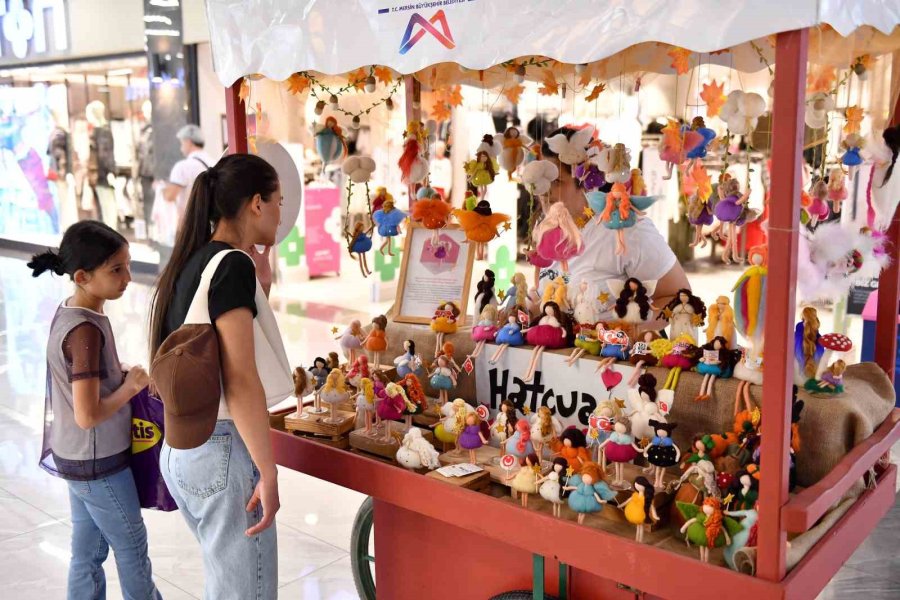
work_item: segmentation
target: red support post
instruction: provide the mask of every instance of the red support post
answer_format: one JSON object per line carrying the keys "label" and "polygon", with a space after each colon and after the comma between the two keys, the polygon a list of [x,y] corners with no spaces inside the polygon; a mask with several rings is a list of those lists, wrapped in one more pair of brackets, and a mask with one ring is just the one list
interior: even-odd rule
{"label": "red support post", "polygon": [[804,126],[804,110],[808,30],[802,29],[778,34],[776,44],[775,101],[773,113],[773,139],[777,140],[772,152],[771,199],[769,205],[768,234],[768,282],[766,293],[764,368],[765,372],[762,396],[765,400],[761,449],[761,470],[759,546],[757,572],[759,577],[774,582],[782,581],[786,572],[786,532],[781,522],[781,510],[788,500],[789,444],[793,371],[793,333],[795,317],[795,289],[797,273],[798,232],[800,220],[801,166]]}
{"label": "red support post", "polygon": [[248,145],[246,111],[244,104],[240,97],[240,90],[243,79],[238,79],[231,87],[226,89],[226,129],[228,141],[228,153],[232,154],[248,152]]}
{"label": "red support post", "polygon": [[[874,353],[875,361],[893,382],[896,362],[897,346],[897,327],[898,305],[900,305],[900,211],[896,211],[886,234],[890,263],[881,273],[879,279],[875,344]],[[891,117],[890,126],[900,125],[900,99],[899,97]]]}

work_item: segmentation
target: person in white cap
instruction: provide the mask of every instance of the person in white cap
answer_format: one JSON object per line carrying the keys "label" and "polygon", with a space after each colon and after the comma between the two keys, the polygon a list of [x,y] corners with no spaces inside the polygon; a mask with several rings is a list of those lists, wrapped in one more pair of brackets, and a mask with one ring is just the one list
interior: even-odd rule
{"label": "person in white cap", "polygon": [[198,125],[188,124],[181,128],[175,136],[180,141],[181,151],[185,158],[177,162],[173,167],[164,192],[164,196],[167,201],[176,203],[180,223],[189,196],[195,180],[200,173],[213,166],[215,162],[204,150],[205,140],[202,131]]}

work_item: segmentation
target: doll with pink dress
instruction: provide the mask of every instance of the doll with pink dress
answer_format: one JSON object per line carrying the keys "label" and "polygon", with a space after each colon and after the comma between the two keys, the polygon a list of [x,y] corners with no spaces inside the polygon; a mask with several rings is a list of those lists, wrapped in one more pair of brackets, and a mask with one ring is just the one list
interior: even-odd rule
{"label": "doll with pink dress", "polygon": [[408,402],[405,390],[397,383],[391,382],[386,384],[383,394],[376,400],[376,415],[380,421],[385,421],[384,435],[382,439],[385,443],[392,441],[391,432],[390,421],[399,421],[403,416],[403,412]]}
{"label": "doll with pink dress", "polygon": [[846,190],[844,173],[840,167],[833,167],[830,172],[828,183],[828,198],[832,204],[832,212],[838,216],[841,212],[841,203],[846,200],[848,195]]}
{"label": "doll with pink dress", "polygon": [[361,379],[371,377],[369,366],[369,361],[367,355],[360,355],[351,365],[351,366],[347,373],[346,380],[357,389],[359,388]]}
{"label": "doll with pink dress", "polygon": [[828,187],[824,180],[820,178],[810,187],[810,194],[811,202],[805,209],[809,218],[808,226],[814,229],[820,220],[825,220],[829,216],[830,212],[827,202],[828,194]]}
{"label": "doll with pink dress", "polygon": [[533,321],[531,327],[523,331],[529,344],[535,346],[528,369],[522,381],[528,382],[532,380],[543,351],[548,348],[553,349],[566,347],[568,343],[568,336],[567,317],[555,302],[547,302],[544,307],[541,316]]}
{"label": "doll with pink dress", "polygon": [[485,343],[494,341],[498,330],[498,313],[496,305],[492,304],[487,304],[482,311],[479,319],[472,329],[472,340],[476,342],[475,348],[469,356],[474,359],[479,357],[483,350]]}
{"label": "doll with pink dress", "polygon": [[535,226],[533,234],[537,253],[546,260],[560,262],[563,273],[568,273],[568,260],[583,253],[584,247],[581,232],[565,205],[561,201],[551,204],[543,220]]}
{"label": "doll with pink dress", "polygon": [[634,437],[629,433],[630,423],[626,417],[621,417],[616,419],[612,432],[607,439],[598,446],[598,451],[603,453],[607,462],[615,464],[615,478],[611,485],[620,489],[626,489],[630,487],[624,478],[624,464],[633,461],[639,454],[643,453],[643,449],[637,445]]}

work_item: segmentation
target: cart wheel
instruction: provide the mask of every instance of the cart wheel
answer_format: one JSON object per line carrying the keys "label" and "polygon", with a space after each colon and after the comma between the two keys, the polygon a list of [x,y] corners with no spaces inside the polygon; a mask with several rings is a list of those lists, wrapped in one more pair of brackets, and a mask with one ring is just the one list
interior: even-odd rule
{"label": "cart wheel", "polygon": [[[505,592],[490,598],[489,600],[533,600],[535,592],[526,590],[516,590],[518,591]],[[544,595],[544,600],[558,600],[555,596]]]}
{"label": "cart wheel", "polygon": [[351,562],[354,581],[357,592],[361,600],[376,600],[374,573],[374,556],[369,554],[369,545],[373,527],[373,520],[374,514],[372,497],[368,497],[361,505],[354,520],[351,538]]}

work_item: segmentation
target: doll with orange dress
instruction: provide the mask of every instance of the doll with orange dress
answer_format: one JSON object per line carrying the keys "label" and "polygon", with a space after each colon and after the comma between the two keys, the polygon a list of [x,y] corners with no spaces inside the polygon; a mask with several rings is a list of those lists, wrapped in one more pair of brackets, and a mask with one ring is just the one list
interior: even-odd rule
{"label": "doll with orange dress", "polygon": [[544,217],[535,227],[533,233],[533,239],[536,245],[536,252],[546,260],[560,262],[563,272],[568,273],[568,260],[584,253],[584,245],[581,232],[564,203],[559,202],[551,204]]}
{"label": "doll with orange dress", "polygon": [[512,180],[512,176],[516,169],[525,161],[525,149],[533,142],[530,138],[520,132],[519,128],[513,126],[506,129],[502,135],[501,143],[502,147],[499,157],[499,163],[502,168],[508,172],[509,179]]}
{"label": "doll with orange dress", "polygon": [[405,212],[395,207],[393,202],[389,200],[385,201],[381,209],[375,211],[372,216],[372,220],[376,224],[378,233],[384,240],[379,251],[384,257],[386,249],[389,256],[395,256],[392,249],[392,239],[402,233],[401,225],[408,215]]}
{"label": "doll with orange dress", "polygon": [[453,214],[459,222],[466,235],[467,241],[476,245],[476,259],[485,261],[487,254],[487,244],[499,235],[498,227],[510,223],[510,217],[505,214],[493,212],[490,205],[486,200],[482,199],[477,204],[473,210],[454,209]]}
{"label": "doll with orange dress", "polygon": [[441,351],[444,343],[444,336],[449,334],[451,335],[457,332],[459,326],[458,321],[460,314],[460,310],[454,302],[444,302],[434,312],[430,325],[431,330],[436,333],[435,356],[436,358]]}
{"label": "doll with orange dress", "polygon": [[440,230],[447,226],[452,210],[451,205],[443,199],[437,191],[430,187],[422,186],[416,193],[416,200],[412,206],[411,213],[411,219],[422,224],[427,229],[432,230],[432,245],[436,247],[440,240]]}
{"label": "doll with orange dress", "polygon": [[830,171],[828,181],[828,198],[831,202],[832,206],[831,211],[838,216],[841,212],[841,205],[843,201],[847,199],[848,194],[845,185],[845,179],[843,171],[840,167],[833,167]]}
{"label": "doll with orange dress", "polygon": [[351,364],[355,362],[361,348],[365,335],[361,327],[361,323],[358,319],[354,319],[341,335],[335,338],[339,343],[345,357]]}
{"label": "doll with orange dress", "polygon": [[670,118],[666,126],[662,130],[663,137],[659,145],[659,156],[666,164],[666,173],[662,178],[666,180],[671,179],[673,167],[681,164],[688,158],[688,154],[693,153],[697,148],[702,146],[705,155],[705,146],[708,142],[703,134],[693,129],[682,129],[677,121]]}
{"label": "doll with orange dress", "polygon": [[585,434],[579,429],[573,426],[570,426],[563,430],[556,440],[551,441],[551,449],[556,457],[560,457],[566,460],[568,466],[572,467],[575,473],[580,472],[582,466],[592,460],[591,455],[587,448],[587,442]]}
{"label": "doll with orange dress", "polygon": [[616,255],[621,256],[626,253],[625,230],[637,224],[637,219],[645,214],[645,210],[655,202],[656,198],[652,196],[641,196],[629,194],[624,183],[614,183],[611,190],[607,193],[599,190],[591,192],[586,195],[590,207],[598,216],[596,221],[608,229],[615,231],[617,236]]}
{"label": "doll with orange dress", "polygon": [[363,345],[367,351],[371,353],[370,362],[374,368],[378,368],[380,364],[381,353],[387,349],[386,331],[387,323],[387,318],[383,315],[379,315],[372,319],[372,327],[369,333],[363,342]]}
{"label": "doll with orange dress", "polygon": [[567,316],[561,311],[555,302],[547,302],[544,307],[541,315],[533,321],[530,327],[522,331],[526,336],[527,342],[534,346],[529,366],[523,380],[528,383],[532,380],[543,351],[548,348],[553,349],[567,347],[569,337]]}

